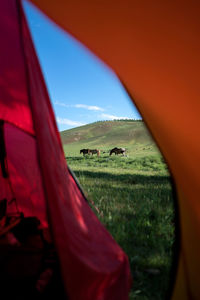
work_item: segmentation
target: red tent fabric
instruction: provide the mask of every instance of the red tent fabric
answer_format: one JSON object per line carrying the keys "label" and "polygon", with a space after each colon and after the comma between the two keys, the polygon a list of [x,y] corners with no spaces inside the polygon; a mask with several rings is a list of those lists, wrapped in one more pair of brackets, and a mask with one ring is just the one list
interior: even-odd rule
{"label": "red tent fabric", "polygon": [[[63,280],[69,299],[83,300],[106,299],[128,299],[128,294],[130,287],[130,273],[128,259],[126,255],[102,225],[89,207],[67,167],[48,94],[32,42],[20,1],[13,0],[7,1],[0,1],[1,52],[0,59],[0,119],[2,123],[3,141],[6,153],[0,168],[0,199],[7,198],[8,202],[8,213],[18,211],[23,212],[25,216],[37,216],[44,228],[50,226],[60,262]],[[6,176],[4,176],[2,164],[5,164]],[[17,201],[11,201],[14,197]]]}

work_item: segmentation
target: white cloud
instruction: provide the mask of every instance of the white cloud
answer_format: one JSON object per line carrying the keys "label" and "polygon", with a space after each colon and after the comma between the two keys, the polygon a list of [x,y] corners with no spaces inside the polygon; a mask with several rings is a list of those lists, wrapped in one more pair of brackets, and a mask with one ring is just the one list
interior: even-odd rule
{"label": "white cloud", "polygon": [[115,120],[128,119],[132,119],[128,117],[121,117],[123,116],[119,117],[114,115],[106,114],[103,113],[99,116],[102,118],[111,120]]}
{"label": "white cloud", "polygon": [[104,109],[100,107],[96,106],[91,106],[83,104],[76,104],[72,106],[75,106],[73,107],[79,108],[83,108],[88,110],[99,111],[104,111]]}
{"label": "white cloud", "polygon": [[78,121],[73,121],[66,118],[62,118],[58,117],[56,119],[58,124],[73,126],[81,126],[86,124]]}
{"label": "white cloud", "polygon": [[88,110],[97,111],[104,111],[104,109],[100,107],[96,106],[92,106],[83,104],[73,104],[75,105],[71,104],[71,105],[63,103],[64,102],[55,101],[54,104],[57,105],[65,107],[68,107],[81,108]]}
{"label": "white cloud", "polygon": [[71,106],[64,103],[57,101],[55,101],[54,104],[57,105],[65,107],[69,107]]}

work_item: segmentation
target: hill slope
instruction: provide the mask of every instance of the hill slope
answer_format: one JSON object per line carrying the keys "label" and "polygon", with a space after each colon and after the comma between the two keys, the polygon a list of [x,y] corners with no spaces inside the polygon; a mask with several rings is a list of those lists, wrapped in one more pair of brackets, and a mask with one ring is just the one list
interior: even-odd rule
{"label": "hill slope", "polygon": [[103,151],[108,151],[113,147],[125,147],[130,153],[134,152],[134,155],[142,150],[157,151],[154,142],[151,137],[143,122],[144,121],[124,120],[118,121],[109,121],[97,122],[83,126],[75,128],[61,132],[61,137],[64,148],[64,150],[67,155],[71,155],[79,153],[79,150],[83,148],[89,148],[93,149],[97,148]]}

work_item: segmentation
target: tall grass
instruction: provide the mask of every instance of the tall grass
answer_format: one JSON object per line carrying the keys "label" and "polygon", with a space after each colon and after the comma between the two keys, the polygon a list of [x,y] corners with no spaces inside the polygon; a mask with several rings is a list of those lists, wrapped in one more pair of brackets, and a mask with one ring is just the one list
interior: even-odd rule
{"label": "tall grass", "polygon": [[170,271],[172,260],[172,252],[174,240],[174,213],[172,192],[169,174],[161,156],[152,152],[145,155],[145,148],[142,155],[132,155],[128,157],[118,156],[109,156],[107,153],[99,157],[93,156],[68,156],[67,161],[69,165],[75,173],[89,199],[93,200],[100,213],[97,212],[92,205],[91,207],[115,239],[128,255],[133,277],[133,287],[130,294],[130,299],[138,299],[142,300],[149,299],[164,299],[167,292],[170,279]]}

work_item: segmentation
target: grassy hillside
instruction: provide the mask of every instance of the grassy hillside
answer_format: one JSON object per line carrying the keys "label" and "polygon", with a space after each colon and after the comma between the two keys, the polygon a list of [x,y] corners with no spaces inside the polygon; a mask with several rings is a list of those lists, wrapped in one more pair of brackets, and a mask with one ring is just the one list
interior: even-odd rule
{"label": "grassy hillside", "polygon": [[137,156],[141,154],[141,151],[157,153],[157,150],[151,137],[142,121],[125,120],[123,121],[110,121],[98,122],[72,129],[61,132],[61,138],[64,146],[64,150],[67,156],[73,156],[79,154],[80,149],[85,148],[89,148],[93,149],[97,148],[103,151],[107,151],[114,147],[125,147],[127,150],[127,154],[129,155],[133,154]]}
{"label": "grassy hillside", "polygon": [[[130,300],[158,300],[165,299],[170,279],[174,239],[174,216],[173,199],[169,172],[160,153],[146,129],[142,121],[109,121],[105,122],[98,122],[62,132],[61,136],[68,164],[74,172],[83,188],[93,210],[115,239],[128,255],[133,279],[133,286],[130,295]],[[103,152],[100,157],[89,155],[84,156],[79,154],[81,148],[99,148]],[[127,148],[127,156],[110,156],[108,150],[115,146]]]}

